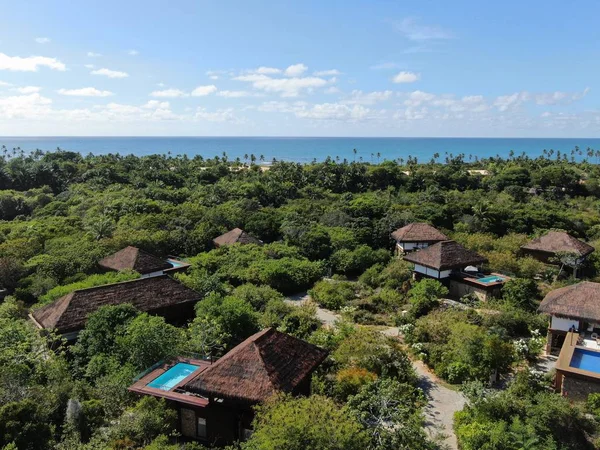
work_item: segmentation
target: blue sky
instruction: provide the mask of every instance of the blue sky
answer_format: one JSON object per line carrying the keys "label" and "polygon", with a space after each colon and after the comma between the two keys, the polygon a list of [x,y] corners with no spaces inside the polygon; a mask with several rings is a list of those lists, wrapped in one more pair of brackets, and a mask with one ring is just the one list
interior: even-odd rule
{"label": "blue sky", "polygon": [[3,22],[0,32],[0,135],[153,135],[368,136],[597,137],[600,133],[600,30],[596,23],[600,10],[598,1],[452,1],[204,1],[106,0],[101,2],[28,0],[19,2],[0,0]]}

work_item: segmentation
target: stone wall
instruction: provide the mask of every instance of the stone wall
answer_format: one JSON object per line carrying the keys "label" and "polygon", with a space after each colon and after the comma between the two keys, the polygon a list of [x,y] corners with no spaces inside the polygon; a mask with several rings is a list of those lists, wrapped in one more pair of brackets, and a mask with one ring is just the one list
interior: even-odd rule
{"label": "stone wall", "polygon": [[577,401],[583,401],[587,400],[588,395],[592,393],[600,393],[600,380],[595,381],[591,380],[573,377],[568,374],[564,374],[561,391],[563,396],[567,397],[569,399]]}

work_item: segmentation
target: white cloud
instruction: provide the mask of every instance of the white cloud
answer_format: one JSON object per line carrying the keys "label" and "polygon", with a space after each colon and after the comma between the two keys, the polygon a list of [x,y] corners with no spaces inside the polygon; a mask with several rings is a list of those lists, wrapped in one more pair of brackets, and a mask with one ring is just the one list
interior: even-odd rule
{"label": "white cloud", "polygon": [[387,70],[396,69],[400,67],[400,65],[394,62],[383,62],[370,66],[371,71],[372,70]]}
{"label": "white cloud", "polygon": [[139,55],[139,51],[135,50],[136,49],[132,49],[127,51],[128,55],[133,56],[135,56]]}
{"label": "white cloud", "polygon": [[92,64],[85,64],[84,67],[91,70],[92,68],[93,70],[95,66]]}
{"label": "white cloud", "polygon": [[199,86],[194,89],[191,94],[193,96],[197,97],[206,96],[211,94],[217,91],[217,87],[214,85],[202,85],[204,86]]}
{"label": "white cloud", "polygon": [[392,81],[395,83],[411,83],[416,81],[420,79],[420,75],[412,72],[402,71],[401,71],[393,77]]}
{"label": "white cloud", "polygon": [[304,64],[300,63],[292,65],[291,65],[285,70],[284,74],[289,77],[298,77],[302,75],[308,68]]}
{"label": "white cloud", "polygon": [[493,105],[497,107],[499,111],[504,112],[516,108],[522,104],[530,99],[530,94],[525,91],[519,92],[509,95],[499,96],[495,100]]}
{"label": "white cloud", "polygon": [[392,97],[394,93],[390,90],[382,91],[377,91],[366,93],[360,90],[353,90],[349,98],[343,100],[343,103],[348,104],[354,104],[371,105],[380,102],[388,100]]}
{"label": "white cloud", "polygon": [[97,53],[89,51],[88,53],[87,51],[87,56],[90,57],[98,57],[103,56],[99,53]]}
{"label": "white cloud", "polygon": [[70,89],[59,89],[58,92],[59,94],[67,96],[95,97],[106,97],[114,95],[112,92],[104,90],[105,91],[99,90],[93,87],[86,87],[88,88]]}
{"label": "white cloud", "polygon": [[217,92],[217,95],[222,97],[231,98],[238,98],[247,97],[255,95],[250,92],[246,91],[234,91],[225,90]]}
{"label": "white cloud", "polygon": [[341,75],[341,72],[339,70],[335,69],[331,69],[327,70],[319,71],[314,72],[314,75],[317,76],[336,76]]}
{"label": "white cloud", "polygon": [[170,88],[172,89],[167,89],[158,91],[154,91],[150,93],[150,96],[154,97],[167,98],[171,98],[186,97],[189,95],[183,91],[179,89]]}
{"label": "white cloud", "polygon": [[24,87],[19,87],[12,89],[22,94],[27,94],[38,93],[41,89],[40,87],[34,86],[28,86]]}
{"label": "white cloud", "polygon": [[320,120],[330,120],[355,122],[367,119],[371,115],[371,110],[361,105],[348,106],[348,105],[337,103],[325,103],[321,104],[316,104],[309,108],[301,110],[295,112],[296,116],[300,118],[304,118]]}
{"label": "white cloud", "polygon": [[581,92],[577,92],[573,93],[557,91],[550,93],[543,93],[534,95],[535,100],[536,104],[541,105],[547,105],[568,104],[581,99],[588,94],[590,89],[587,87]]}
{"label": "white cloud", "polygon": [[274,78],[260,74],[248,74],[235,77],[234,80],[252,83],[254,89],[270,92],[278,93],[283,97],[295,97],[305,90],[311,91],[313,89],[326,86],[329,82],[322,78],[317,77],[287,78]]}
{"label": "white cloud", "polygon": [[129,74],[125,72],[112,70],[105,68],[101,68],[103,69],[94,70],[90,73],[93,75],[99,75],[106,76],[110,78],[125,78],[129,76]]}
{"label": "white cloud", "polygon": [[7,82],[1,81],[0,82],[0,87],[4,86],[5,87],[12,86],[12,84]]}
{"label": "white cloud", "polygon": [[196,111],[194,118],[198,120],[213,122],[237,122],[240,120],[235,116],[233,108],[221,109],[214,112],[210,112],[203,108],[199,107]]}
{"label": "white cloud", "polygon": [[67,70],[65,64],[54,58],[40,56],[20,57],[16,56],[12,57],[0,52],[0,70],[20,71],[31,72],[37,72],[40,67],[46,67],[53,70],[63,71]]}
{"label": "white cloud", "polygon": [[29,119],[33,119],[45,116],[52,109],[48,106],[53,102],[50,98],[43,97],[38,93],[31,93],[33,94],[5,97],[0,97],[0,118],[5,119],[13,119],[18,118]]}
{"label": "white cloud", "polygon": [[453,38],[453,34],[446,30],[445,30],[438,26],[420,25],[414,17],[408,17],[398,22],[394,22],[395,28],[407,38],[412,41],[444,40]]}
{"label": "white cloud", "polygon": [[324,93],[329,94],[336,94],[341,92],[339,88],[335,86],[333,86],[326,88],[324,91]]}
{"label": "white cloud", "polygon": [[47,37],[39,37],[35,39],[36,42],[40,44],[46,44],[51,42],[51,40]]}
{"label": "white cloud", "polygon": [[269,67],[262,66],[255,70],[255,72],[259,74],[272,75],[279,74],[282,72],[281,69]]}

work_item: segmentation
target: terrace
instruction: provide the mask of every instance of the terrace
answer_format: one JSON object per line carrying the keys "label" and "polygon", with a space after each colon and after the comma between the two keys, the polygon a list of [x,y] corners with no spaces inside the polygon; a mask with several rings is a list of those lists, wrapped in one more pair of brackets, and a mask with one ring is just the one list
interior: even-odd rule
{"label": "terrace", "polygon": [[136,378],[133,385],[128,388],[131,392],[163,398],[196,407],[206,407],[209,402],[208,398],[202,396],[188,391],[183,388],[185,384],[211,366],[211,362],[193,358],[178,357],[173,360],[166,362],[161,361],[145,371]]}
{"label": "terrace", "polygon": [[584,338],[575,332],[570,330],[566,336],[560,354],[556,363],[556,369],[555,390],[560,391],[563,396],[576,400],[586,399],[589,394],[595,392],[600,392],[600,352],[597,348],[593,349],[585,345]]}

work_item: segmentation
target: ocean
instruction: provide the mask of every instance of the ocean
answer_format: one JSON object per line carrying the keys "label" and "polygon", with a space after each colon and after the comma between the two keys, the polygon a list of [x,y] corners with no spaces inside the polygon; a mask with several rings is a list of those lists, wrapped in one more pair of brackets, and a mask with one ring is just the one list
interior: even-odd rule
{"label": "ocean", "polygon": [[588,147],[600,150],[600,138],[366,138],[344,137],[0,137],[0,144],[10,149],[19,147],[26,151],[38,149],[46,151],[54,150],[58,147],[65,150],[96,154],[118,153],[123,155],[132,154],[140,156],[154,154],[166,154],[210,157],[221,156],[225,152],[230,160],[238,158],[244,162],[246,156],[255,155],[257,162],[269,162],[273,159],[299,162],[322,161],[327,157],[376,163],[385,160],[406,159],[410,156],[417,158],[419,162],[428,162],[437,152],[443,162],[446,153],[456,155],[463,153],[467,161],[499,155],[506,158],[512,150],[517,155],[524,152],[532,158],[541,155],[544,149],[570,153],[578,145],[584,152]]}

